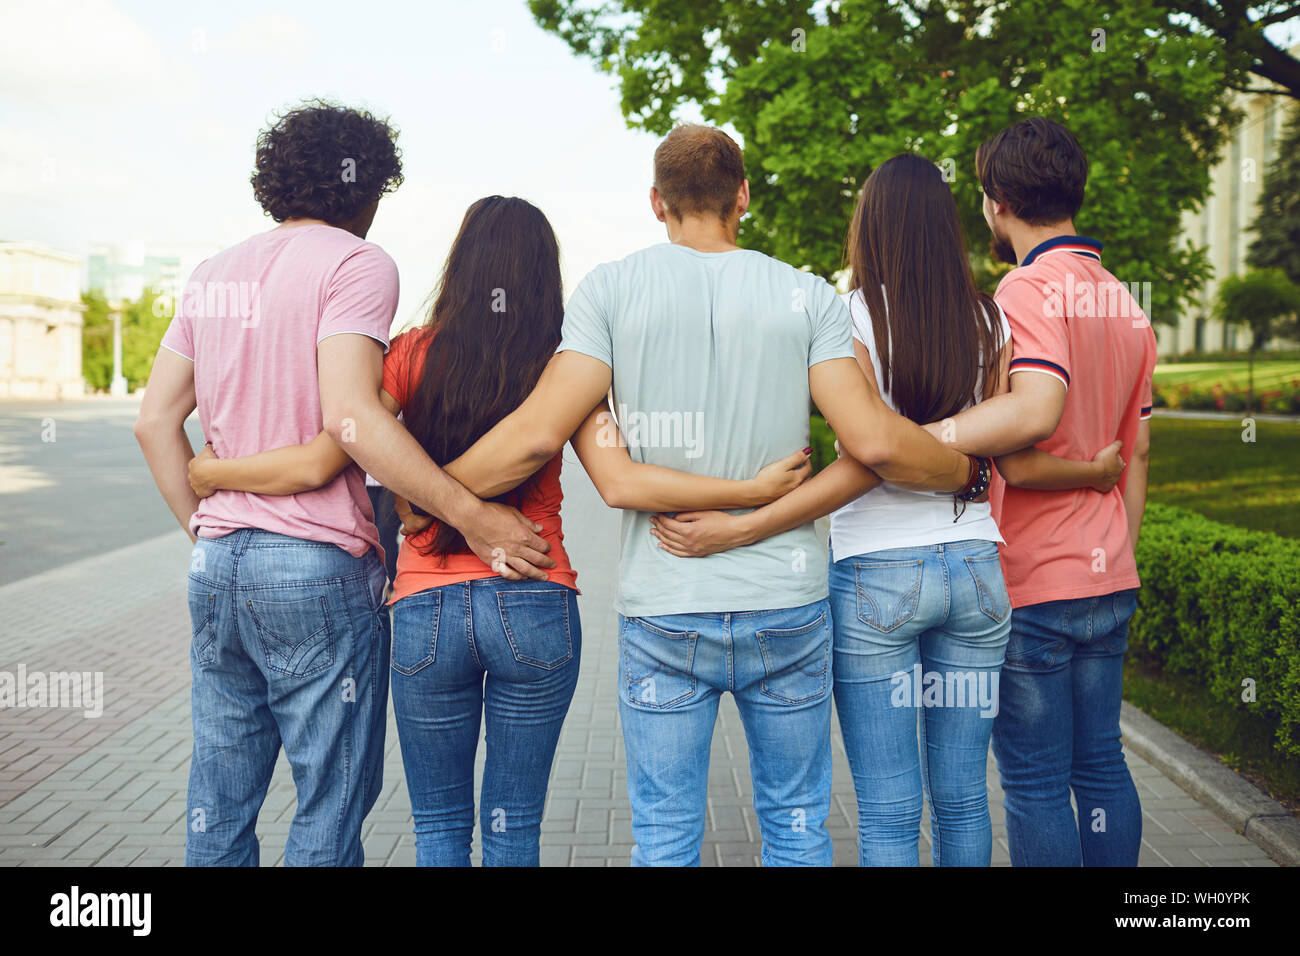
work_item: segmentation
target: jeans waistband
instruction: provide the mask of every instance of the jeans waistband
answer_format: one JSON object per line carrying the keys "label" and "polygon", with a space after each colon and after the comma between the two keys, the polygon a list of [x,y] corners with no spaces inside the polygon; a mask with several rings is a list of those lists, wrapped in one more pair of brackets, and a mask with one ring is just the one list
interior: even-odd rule
{"label": "jeans waistband", "polygon": [[348,553],[332,543],[299,538],[259,529],[239,529],[218,537],[200,537],[200,541],[224,546],[241,553],[249,550],[283,548],[334,550],[346,555]]}
{"label": "jeans waistband", "polygon": [[832,546],[830,557],[831,563],[854,558],[885,558],[902,553],[923,552],[941,555],[950,551],[963,551],[990,548],[997,552],[997,542],[985,539],[966,539],[964,540],[931,544],[899,547],[841,556],[837,556]]}

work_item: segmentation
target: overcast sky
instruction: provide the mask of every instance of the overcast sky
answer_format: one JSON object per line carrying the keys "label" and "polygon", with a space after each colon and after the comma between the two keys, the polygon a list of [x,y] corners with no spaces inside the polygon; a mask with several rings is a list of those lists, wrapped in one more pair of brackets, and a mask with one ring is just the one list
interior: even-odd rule
{"label": "overcast sky", "polygon": [[[628,130],[620,116],[614,80],[536,26],[522,0],[394,0],[282,2],[274,14],[256,2],[145,0],[0,0],[0,239],[34,240],[85,256],[92,242],[129,240],[222,247],[271,226],[253,200],[249,184],[255,136],[274,110],[307,97],[324,96],[389,115],[401,130],[406,183],[383,201],[371,236],[397,259],[403,286],[398,325],[417,319],[465,209],[473,200],[492,193],[523,196],[540,206],[555,227],[562,249],[567,293],[590,268],[665,238],[646,200],[655,138]],[[1274,40],[1293,43],[1300,33],[1294,23],[1273,28]]]}
{"label": "overcast sky", "polygon": [[370,237],[393,254],[402,275],[399,325],[418,316],[467,205],[494,192],[527,198],[547,213],[561,242],[567,293],[590,268],[665,238],[647,202],[654,138],[625,128],[613,79],[535,25],[522,0],[437,0],[433,2],[283,2],[275,14],[252,2],[175,3],[156,0],[0,0],[0,240],[34,240],[85,256],[92,242],[133,240],[225,246],[272,225],[253,200],[249,182],[255,136],[273,110],[309,96],[323,96],[389,115],[400,130],[406,183],[382,202]]}

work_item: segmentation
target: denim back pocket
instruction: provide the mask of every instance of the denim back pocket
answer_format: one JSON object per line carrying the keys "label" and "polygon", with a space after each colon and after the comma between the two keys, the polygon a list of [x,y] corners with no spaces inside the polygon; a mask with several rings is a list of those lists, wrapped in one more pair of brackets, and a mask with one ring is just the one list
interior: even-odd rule
{"label": "denim back pocket", "polygon": [[268,669],[293,679],[310,677],[332,666],[335,658],[335,637],[325,596],[317,594],[288,600],[271,600],[264,598],[247,598],[246,604],[251,614],[265,654]]}
{"label": "denim back pocket", "polygon": [[201,666],[209,664],[216,658],[215,603],[215,592],[197,590],[192,580],[188,595],[188,601],[192,625],[192,637],[191,650],[193,662]]}
{"label": "denim back pocket", "polygon": [[1127,627],[1138,606],[1137,592],[1134,588],[1113,592],[1111,606],[1117,629]]}
{"label": "denim back pocket", "polygon": [[399,600],[393,607],[392,644],[390,661],[393,670],[405,676],[411,676],[435,661],[443,592],[441,588],[433,588]]}
{"label": "denim back pocket", "polygon": [[1112,654],[1125,652],[1128,646],[1127,639],[1129,623],[1137,608],[1137,592],[1131,588],[1111,593],[1108,600],[1104,597],[1100,598],[1092,625],[1097,646],[1107,652]]}
{"label": "denim back pocket", "polygon": [[795,628],[769,628],[756,631],[756,638],[762,657],[766,676],[760,681],[760,691],[765,695],[783,703],[796,704],[818,699],[826,695],[828,687],[833,633],[827,613],[823,610],[812,622]]}
{"label": "denim back pocket", "polygon": [[646,709],[667,709],[693,698],[697,688],[697,680],[693,672],[694,657],[699,636],[697,632],[672,631],[657,626],[642,618],[624,618],[620,639],[620,653],[626,697],[629,704]]}
{"label": "denim back pocket", "polygon": [[569,588],[560,587],[500,590],[496,595],[502,627],[516,662],[548,670],[556,669],[573,659],[570,613]]}
{"label": "denim back pocket", "polygon": [[853,561],[857,596],[858,619],[881,633],[891,631],[910,620],[916,613],[918,607],[922,580],[922,559],[908,560],[884,560],[867,559]]}
{"label": "denim back pocket", "polygon": [[966,557],[964,561],[973,581],[976,590],[981,611],[992,620],[998,623],[1004,622],[1010,612],[1009,596],[1005,585],[999,557],[996,553],[988,556]]}

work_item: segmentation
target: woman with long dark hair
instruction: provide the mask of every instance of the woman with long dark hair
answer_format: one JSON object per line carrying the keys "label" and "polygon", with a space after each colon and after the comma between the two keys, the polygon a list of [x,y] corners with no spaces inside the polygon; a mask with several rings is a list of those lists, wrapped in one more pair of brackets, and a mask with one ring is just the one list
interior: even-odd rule
{"label": "woman with long dark hair", "polygon": [[[475,814],[473,769],[482,720],[486,722],[487,754],[480,801],[483,860],[487,865],[537,865],[540,825],[556,745],[578,678],[581,638],[575,573],[564,550],[561,523],[561,456],[557,455],[519,486],[493,499],[518,509],[550,545],[546,580],[508,580],[505,567],[490,567],[473,554],[456,528],[413,516],[406,502],[397,501],[410,533],[400,548],[393,594],[392,691],[415,826],[418,865],[469,865]],[[560,342],[563,304],[558,245],[543,212],[522,199],[491,196],[470,206],[448,256],[427,323],[394,338],[384,363],[382,400],[445,471],[479,494],[481,482],[459,470],[455,460],[527,397]],[[572,442],[605,500],[642,510],[750,507],[768,502],[799,484],[809,473],[807,449],[773,464],[748,481],[715,479],[632,462],[602,408],[596,408]],[[191,481],[200,497],[217,488],[288,496],[331,482],[352,462],[324,431],[314,441],[237,459],[216,459],[209,448],[191,463]]]}
{"label": "woman with long dark hair", "polygon": [[[993,842],[987,804],[986,767],[1000,672],[1010,627],[1010,607],[996,546],[1002,540],[987,503],[958,504],[953,498],[883,484],[831,516],[831,598],[836,627],[835,697],[859,801],[859,848],[862,865],[916,865],[923,790],[931,805],[933,858],[936,865],[987,866]],[[847,255],[851,271],[849,303],[859,359],[889,405],[919,424],[947,420],[972,404],[1005,389],[1010,352],[1010,327],[992,297],[977,290],[969,267],[955,202],[934,163],[907,153],[884,162],[866,181],[849,231]]]}
{"label": "woman with long dark hair", "polygon": [[[663,548],[680,556],[695,556],[751,542],[832,510],[830,586],[834,623],[834,695],[859,805],[859,845],[861,865],[917,865],[921,814],[925,795],[931,806],[933,859],[936,865],[987,866],[993,841],[987,802],[986,763],[1011,612],[996,545],[1002,540],[987,502],[961,503],[954,496],[890,486],[850,459],[842,459],[783,499],[744,516],[687,514],[653,520]],[[952,192],[933,163],[911,153],[881,163],[863,186],[848,235],[849,307],[859,365],[892,409],[920,424],[934,423],[942,440],[944,422],[971,405],[1007,389],[1011,331],[998,305],[974,285]],[[1034,488],[1092,487],[1109,491],[1123,471],[1116,442],[1090,462],[1066,461],[1032,449],[997,458],[1007,481]]]}

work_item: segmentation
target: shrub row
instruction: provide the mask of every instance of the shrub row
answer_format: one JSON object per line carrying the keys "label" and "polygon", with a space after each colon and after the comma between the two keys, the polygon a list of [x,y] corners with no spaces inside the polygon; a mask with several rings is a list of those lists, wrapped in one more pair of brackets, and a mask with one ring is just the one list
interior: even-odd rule
{"label": "shrub row", "polygon": [[1187,677],[1217,699],[1249,711],[1274,728],[1274,744],[1281,754],[1294,757],[1300,753],[1300,541],[1218,523],[1186,510],[1149,503],[1136,553],[1142,582],[1138,609],[1130,628],[1130,653],[1171,672]]}

